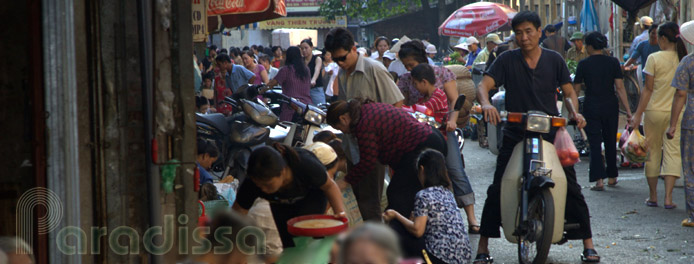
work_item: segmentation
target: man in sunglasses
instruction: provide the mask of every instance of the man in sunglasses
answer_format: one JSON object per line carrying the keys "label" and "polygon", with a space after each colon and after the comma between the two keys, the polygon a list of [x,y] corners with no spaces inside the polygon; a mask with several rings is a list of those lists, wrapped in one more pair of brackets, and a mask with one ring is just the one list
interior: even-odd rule
{"label": "man in sunglasses", "polygon": [[[324,46],[327,51],[331,52],[333,60],[341,69],[337,79],[339,90],[338,99],[347,100],[359,97],[373,100],[377,102],[391,104],[397,107],[403,106],[404,97],[388,72],[381,62],[372,59],[361,55],[357,52],[353,36],[348,30],[341,28],[334,28],[326,35]],[[362,217],[365,221],[370,220],[380,221],[382,212],[381,207],[381,201],[385,171],[385,166],[379,165],[353,188]],[[348,158],[351,164],[357,164],[359,160],[356,140],[346,135],[343,144]],[[345,188],[346,182],[340,181],[340,186]]]}

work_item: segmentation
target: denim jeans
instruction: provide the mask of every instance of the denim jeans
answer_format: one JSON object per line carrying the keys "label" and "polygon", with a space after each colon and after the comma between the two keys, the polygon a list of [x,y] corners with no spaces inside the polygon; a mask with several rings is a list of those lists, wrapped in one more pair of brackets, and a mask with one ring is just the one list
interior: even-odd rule
{"label": "denim jeans", "polygon": [[312,87],[314,88],[310,88],[310,96],[312,100],[313,104],[313,105],[317,106],[319,104],[326,103],[325,92],[323,88],[324,87]]}
{"label": "denim jeans", "polygon": [[454,194],[457,202],[467,206],[475,203],[475,197],[469,179],[464,170],[462,158],[459,151],[458,142],[455,132],[447,132],[447,148],[446,163],[449,176],[453,186]]}

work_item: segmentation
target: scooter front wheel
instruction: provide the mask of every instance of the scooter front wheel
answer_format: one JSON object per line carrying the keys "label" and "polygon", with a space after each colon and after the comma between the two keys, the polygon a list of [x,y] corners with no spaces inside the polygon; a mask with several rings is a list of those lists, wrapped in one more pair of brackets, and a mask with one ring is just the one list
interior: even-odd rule
{"label": "scooter front wheel", "polygon": [[552,195],[548,189],[545,189],[540,192],[536,193],[531,199],[528,205],[528,218],[525,224],[526,231],[524,235],[518,237],[518,250],[519,262],[525,264],[540,264],[546,262],[553,235],[554,225],[554,203]]}

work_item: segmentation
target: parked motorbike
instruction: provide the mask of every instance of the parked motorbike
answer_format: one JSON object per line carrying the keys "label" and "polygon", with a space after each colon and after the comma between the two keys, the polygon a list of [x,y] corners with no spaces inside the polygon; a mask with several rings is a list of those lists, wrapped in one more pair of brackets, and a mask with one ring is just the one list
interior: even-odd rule
{"label": "parked motorbike", "polygon": [[270,104],[275,105],[278,109],[280,104],[289,104],[296,112],[300,118],[294,122],[281,122],[277,125],[286,129],[286,137],[276,139],[286,145],[295,146],[301,146],[311,144],[315,135],[323,130],[329,130],[339,136],[341,135],[341,131],[333,129],[325,123],[327,105],[323,105],[324,110],[319,107],[303,103],[297,99],[288,96],[276,90],[269,90],[262,95],[267,98]]}
{"label": "parked motorbike", "polygon": [[550,116],[542,112],[536,111],[531,111],[527,113],[510,113],[502,110],[500,114],[505,122],[521,124],[525,132],[523,140],[515,146],[501,182],[501,217],[505,238],[510,242],[518,244],[518,255],[520,263],[545,263],[551,244],[562,242],[565,229],[573,229],[578,224],[572,224],[565,226],[564,221],[567,186],[566,177],[553,144],[542,139],[542,134],[548,134],[552,128],[562,127],[566,125],[566,119],[559,117]]}
{"label": "parked motorbike", "polygon": [[223,103],[231,106],[232,113],[229,117],[219,113],[209,114],[196,114],[197,137],[214,141],[219,150],[219,156],[216,162],[212,164],[211,173],[220,179],[230,174],[240,180],[244,179],[248,159],[252,150],[277,139],[270,136],[271,126],[275,126],[278,122],[278,118],[263,101],[256,99],[259,89],[264,85],[248,85],[233,95],[224,99]]}

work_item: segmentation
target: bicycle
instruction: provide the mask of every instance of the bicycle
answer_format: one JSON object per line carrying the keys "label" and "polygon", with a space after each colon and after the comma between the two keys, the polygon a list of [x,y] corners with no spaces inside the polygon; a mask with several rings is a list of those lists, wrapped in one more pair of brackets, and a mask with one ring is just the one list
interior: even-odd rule
{"label": "bicycle", "polygon": [[[631,110],[634,111],[637,109],[639,103],[641,90],[641,86],[638,80],[636,74],[639,74],[636,70],[638,67],[634,66],[627,68],[623,69],[623,79],[629,105]],[[623,104],[619,101],[619,110],[620,114],[627,114]]]}

